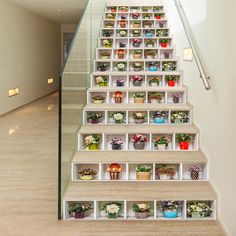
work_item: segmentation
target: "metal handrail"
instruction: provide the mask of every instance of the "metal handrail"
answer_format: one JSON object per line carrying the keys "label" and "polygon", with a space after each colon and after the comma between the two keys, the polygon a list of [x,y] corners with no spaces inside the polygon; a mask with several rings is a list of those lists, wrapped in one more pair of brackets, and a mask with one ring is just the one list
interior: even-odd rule
{"label": "metal handrail", "polygon": [[187,18],[180,0],[175,0],[175,4],[177,9],[182,23],[188,40],[191,48],[192,48],[193,54],[196,61],[196,63],[200,73],[200,78],[202,79],[204,86],[206,90],[210,90],[211,87],[209,82],[210,78],[210,77],[207,72],[206,68],[202,60],[198,51],[197,46],[192,33],[190,25]]}

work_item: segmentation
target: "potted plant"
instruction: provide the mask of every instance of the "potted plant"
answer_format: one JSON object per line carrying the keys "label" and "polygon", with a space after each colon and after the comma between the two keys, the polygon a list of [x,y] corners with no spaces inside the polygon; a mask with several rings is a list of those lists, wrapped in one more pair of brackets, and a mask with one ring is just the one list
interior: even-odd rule
{"label": "potted plant", "polygon": [[135,203],[132,208],[135,213],[135,217],[138,219],[144,219],[149,217],[150,212],[151,208],[150,204],[144,203]]}
{"label": "potted plant", "polygon": [[150,60],[151,59],[155,59],[156,53],[156,51],[152,50],[146,50],[145,53],[145,58]]}
{"label": "potted plant", "polygon": [[141,21],[137,20],[136,20],[134,21],[133,22],[133,28],[140,28],[141,26]]}
{"label": "potted plant", "polygon": [[106,39],[102,40],[102,46],[106,48],[111,48],[113,44],[113,41],[110,39]]}
{"label": "potted plant", "polygon": [[176,137],[177,142],[179,143],[181,151],[182,150],[188,150],[189,148],[189,144],[193,142],[193,135],[187,134],[177,134]]}
{"label": "potted plant", "polygon": [[107,169],[108,173],[109,171],[110,176],[110,180],[119,180],[119,174],[121,173],[122,169],[120,165],[121,164],[114,163],[110,165],[109,166]]}
{"label": "potted plant", "polygon": [[111,12],[116,12],[117,8],[118,7],[110,7],[107,9]]}
{"label": "potted plant", "polygon": [[97,66],[97,70],[101,72],[104,72],[109,70],[110,68],[110,64],[108,63],[98,63]]}
{"label": "potted plant", "polygon": [[117,87],[123,87],[125,83],[125,80],[123,79],[119,79],[121,78],[117,79],[116,80],[115,82]]}
{"label": "potted plant", "polygon": [[[139,19],[140,15],[139,13],[132,13],[131,16],[132,19]],[[140,28],[138,27],[133,27],[136,28]]]}
{"label": "potted plant", "polygon": [[165,71],[175,71],[176,69],[176,63],[174,62],[163,62],[162,66],[162,70]]}
{"label": "potted plant", "polygon": [[146,47],[149,48],[153,48],[155,44],[153,40],[147,40],[145,43]]}
{"label": "potted plant", "polygon": [[150,180],[151,177],[152,167],[148,165],[138,165],[136,168],[136,179],[139,180]]}
{"label": "potted plant", "polygon": [[124,59],[125,55],[125,50],[124,49],[121,49],[117,50],[117,55],[118,59]]}
{"label": "potted plant", "polygon": [[153,12],[161,12],[162,11],[162,7],[153,7]]}
{"label": "potted plant", "polygon": [[[144,33],[146,37],[153,37],[154,35],[154,30],[152,29],[147,29],[149,30],[145,30]],[[149,28],[150,28],[150,27],[149,26]]]}
{"label": "potted plant", "polygon": [[99,145],[101,141],[99,135],[93,134],[91,135],[89,135],[84,138],[84,146],[85,146],[87,150],[97,150],[99,149]]}
{"label": "potted plant", "polygon": [[105,37],[109,37],[113,36],[113,31],[111,30],[103,30],[103,36]]}
{"label": "potted plant", "polygon": [[[141,31],[139,30],[132,30],[133,37],[140,37],[141,35]],[[137,28],[139,27],[134,27]]]}
{"label": "potted plant", "polygon": [[135,112],[132,114],[133,120],[134,118],[134,123],[137,124],[143,124],[145,122],[146,114],[142,112]]}
{"label": "potted plant", "polygon": [[213,210],[212,209],[209,205],[209,203],[200,201],[190,201],[192,202],[187,202],[187,216],[193,218],[201,218],[208,217],[212,214]]}
{"label": "potted plant", "polygon": [[142,50],[134,50],[133,55],[133,59],[141,59],[142,57]]}
{"label": "potted plant", "polygon": [[120,18],[123,20],[127,19],[127,15],[123,14],[119,16],[121,17]]}
{"label": "potted plant", "polygon": [[146,94],[142,92],[136,92],[138,93],[134,93],[133,98],[134,96],[134,103],[144,103],[145,102],[145,98]]}
{"label": "potted plant", "polygon": [[199,178],[199,173],[201,172],[201,168],[200,167],[195,165],[195,166],[190,167],[189,169],[190,175],[192,180],[198,180]]}
{"label": "potted plant", "polygon": [[160,180],[170,180],[176,175],[177,169],[174,165],[166,164],[161,164],[157,165],[157,167],[156,172]]}
{"label": "potted plant", "polygon": [[105,97],[99,94],[95,94],[97,95],[92,96],[92,100],[94,104],[100,104],[104,103],[105,99]]}
{"label": "potted plant", "polygon": [[85,169],[80,169],[82,170],[78,171],[79,176],[81,180],[93,180],[97,173],[96,171],[90,168],[83,168]]}
{"label": "potted plant", "polygon": [[127,21],[126,20],[122,20],[119,22],[120,28],[125,28],[127,23]]}
{"label": "potted plant", "polygon": [[180,80],[179,79],[179,77],[174,75],[169,75],[165,77],[165,78],[167,82],[169,87],[174,87],[176,85],[176,81]]}
{"label": "potted plant", "polygon": [[148,70],[154,72],[159,70],[159,62],[153,61],[147,63],[148,67]]}
{"label": "potted plant", "polygon": [[143,21],[143,27],[146,28],[151,28],[152,26],[152,21]]}
{"label": "potted plant", "polygon": [[105,28],[113,28],[114,27],[114,23],[110,21],[106,22],[105,23]]}
{"label": "potted plant", "polygon": [[161,136],[158,136],[154,137],[153,142],[154,142],[154,146],[160,151],[165,151],[168,147],[169,142],[170,144],[170,140],[168,136],[164,136],[165,135]]}
{"label": "potted plant", "polygon": [[168,31],[165,29],[157,29],[156,32],[156,36],[159,37],[167,37],[168,35]]}
{"label": "potted plant", "polygon": [[161,103],[161,102],[163,98],[163,94],[158,92],[150,92],[148,95],[148,96],[150,103]]}
{"label": "potted plant", "polygon": [[131,8],[130,6],[130,11],[133,12],[137,12],[141,9],[139,7],[133,6]]}
{"label": "potted plant", "polygon": [[158,40],[160,41],[159,42],[162,48],[167,48],[169,41],[169,39],[163,38]]}
{"label": "potted plant", "polygon": [[98,124],[100,119],[104,117],[105,116],[101,113],[95,112],[91,112],[87,114],[87,121],[91,124]]}
{"label": "potted plant", "polygon": [[155,19],[159,20],[163,18],[164,17],[164,13],[155,13],[154,15]]}
{"label": "potted plant", "polygon": [[161,124],[165,123],[166,112],[164,111],[154,111],[153,113],[152,111],[152,116],[155,124]]}
{"label": "potted plant", "polygon": [[143,15],[143,19],[146,20],[147,19],[151,19],[152,14],[148,13],[144,13]]}
{"label": "potted plant", "polygon": [[132,141],[135,150],[144,150],[145,146],[145,144],[148,140],[147,136],[141,134],[138,134],[134,135],[131,139],[131,143]]}
{"label": "potted plant", "polygon": [[180,123],[188,123],[189,120],[188,113],[187,111],[174,111],[173,113],[172,111],[171,118],[171,123],[179,124]]}
{"label": "potted plant", "polygon": [[93,209],[91,205],[92,204],[86,203],[75,203],[69,207],[69,214],[74,216],[76,220],[77,219],[83,219],[85,216],[85,212],[89,211],[89,210]]}
{"label": "potted plant", "polygon": [[152,10],[152,8],[150,7],[142,7],[142,12],[148,12]]}
{"label": "potted plant", "polygon": [[159,28],[164,28],[164,23],[163,22],[159,22]]}
{"label": "potted plant", "polygon": [[156,76],[152,77],[148,77],[148,82],[150,86],[154,87],[159,85],[161,78],[159,77],[154,77]]}
{"label": "potted plant", "polygon": [[126,46],[126,42],[121,41],[120,43],[119,41],[119,47],[121,48],[125,48]]}
{"label": "potted plant", "polygon": [[103,208],[101,209],[104,210],[107,215],[108,218],[111,219],[115,219],[119,217],[122,211],[122,204],[119,202],[118,202],[114,201],[116,202],[111,202],[104,204]]}
{"label": "potted plant", "polygon": [[131,77],[131,81],[133,82],[133,86],[141,86],[142,85],[142,81],[144,80],[143,76],[141,76],[135,75]]}
{"label": "potted plant", "polygon": [[139,62],[136,62],[132,63],[132,64],[134,71],[142,71],[143,69],[143,64]]}
{"label": "potted plant", "polygon": [[116,63],[116,69],[119,71],[125,71],[126,69],[126,63],[124,62],[120,62]]}
{"label": "potted plant", "polygon": [[112,150],[121,150],[122,149],[122,145],[123,143],[122,139],[118,137],[114,137],[114,139],[113,137],[110,143],[112,147]]}
{"label": "potted plant", "polygon": [[173,103],[179,103],[179,102],[181,95],[180,93],[175,93],[172,95],[173,101]]}
{"label": "potted plant", "polygon": [[103,59],[109,59],[111,54],[109,52],[103,51],[100,53],[100,58]]}
{"label": "potted plant", "polygon": [[135,38],[131,40],[133,47],[140,47],[142,40],[137,38]]}
{"label": "potted plant", "polygon": [[115,101],[115,103],[122,103],[123,95],[123,93],[119,91],[117,91],[113,93],[113,97]]}
{"label": "potted plant", "polygon": [[181,205],[182,207],[182,202],[178,201],[162,201],[158,204],[161,209],[163,213],[163,216],[166,218],[177,218],[178,216],[178,209]]}
{"label": "potted plant", "polygon": [[116,112],[112,113],[111,117],[115,124],[120,124],[124,123],[125,116],[125,112]]}
{"label": "potted plant", "polygon": [[118,6],[118,11],[123,12],[128,12],[128,7],[124,6],[120,6],[119,8]]}
{"label": "potted plant", "polygon": [[127,30],[120,30],[119,33],[120,37],[126,37],[127,35]]}
{"label": "potted plant", "polygon": [[108,13],[107,15],[106,13],[106,18],[109,19],[115,19],[116,18],[116,14],[114,13]]}
{"label": "potted plant", "polygon": [[102,87],[107,86],[108,78],[108,76],[99,76],[95,78],[96,84],[97,86]]}

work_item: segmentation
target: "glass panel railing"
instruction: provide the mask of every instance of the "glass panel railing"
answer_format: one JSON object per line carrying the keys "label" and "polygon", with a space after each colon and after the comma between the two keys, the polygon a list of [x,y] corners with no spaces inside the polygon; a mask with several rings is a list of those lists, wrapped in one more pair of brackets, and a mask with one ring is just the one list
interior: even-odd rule
{"label": "glass panel railing", "polygon": [[86,102],[86,94],[90,79],[90,75],[93,69],[93,61],[95,58],[95,49],[97,46],[97,41],[99,34],[99,30],[103,13],[105,6],[105,0],[86,0],[84,3],[84,10],[73,41],[70,52],[61,77],[60,79],[59,114],[59,165],[58,198],[58,218],[60,219],[62,215],[62,203],[63,195],[67,187],[71,180],[70,174],[71,172],[71,162],[77,150],[77,134],[82,122],[82,110]]}

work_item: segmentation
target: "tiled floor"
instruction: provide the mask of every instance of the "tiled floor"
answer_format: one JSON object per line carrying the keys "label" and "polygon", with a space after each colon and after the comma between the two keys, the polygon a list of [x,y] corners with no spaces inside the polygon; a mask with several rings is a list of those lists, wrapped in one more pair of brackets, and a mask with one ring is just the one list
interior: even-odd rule
{"label": "tiled floor", "polygon": [[123,236],[127,235],[144,236],[152,236],[156,235],[161,236],[170,235],[175,236],[194,235],[205,236],[218,236],[223,235],[219,222],[143,222],[141,225],[138,221],[125,222],[66,222],[57,220],[57,106],[57,94],[53,94],[24,107],[10,113],[0,118],[0,236],[91,236]]}

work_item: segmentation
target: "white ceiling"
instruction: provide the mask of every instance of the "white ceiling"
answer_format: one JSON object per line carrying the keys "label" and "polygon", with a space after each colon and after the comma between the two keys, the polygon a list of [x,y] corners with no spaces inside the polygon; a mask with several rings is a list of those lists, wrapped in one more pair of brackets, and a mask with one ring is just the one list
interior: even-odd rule
{"label": "white ceiling", "polygon": [[[40,15],[45,17],[58,23],[62,23],[67,24],[77,23],[82,13],[83,6],[84,4],[84,0],[12,0],[12,2],[14,2],[21,6],[30,10]],[[58,9],[62,10],[59,13]]]}

